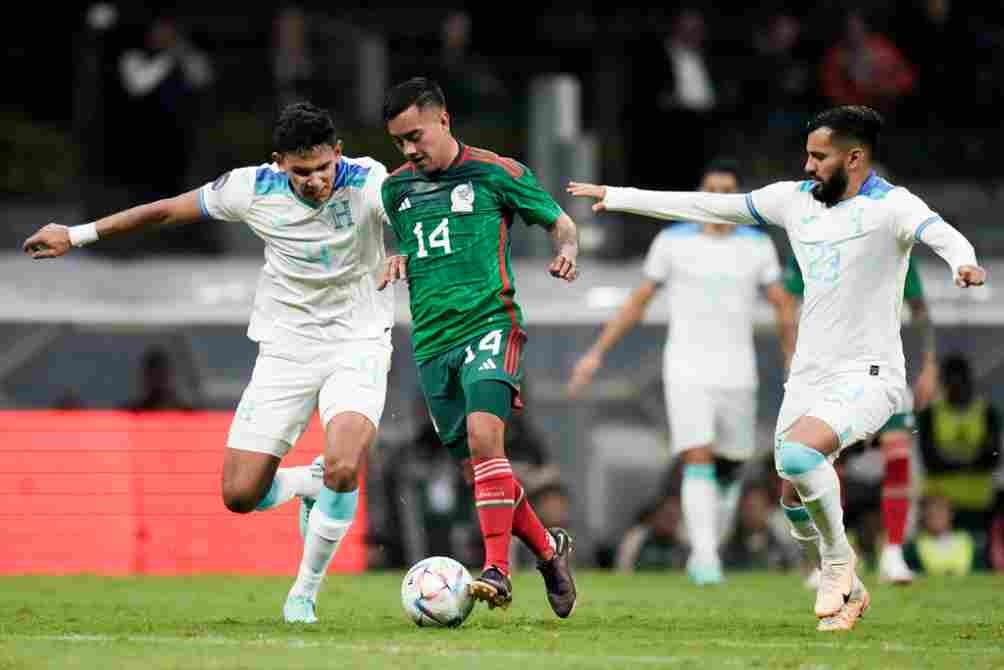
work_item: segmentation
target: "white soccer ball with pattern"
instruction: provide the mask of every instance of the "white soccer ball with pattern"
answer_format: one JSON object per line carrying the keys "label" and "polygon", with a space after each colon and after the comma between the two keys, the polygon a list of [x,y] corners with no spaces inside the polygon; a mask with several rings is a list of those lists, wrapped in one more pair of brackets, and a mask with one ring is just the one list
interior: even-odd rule
{"label": "white soccer ball with pattern", "polygon": [[419,626],[440,627],[458,627],[470,616],[475,602],[470,593],[471,575],[462,564],[449,557],[433,556],[422,560],[409,569],[402,582],[401,589],[401,603],[408,617]]}

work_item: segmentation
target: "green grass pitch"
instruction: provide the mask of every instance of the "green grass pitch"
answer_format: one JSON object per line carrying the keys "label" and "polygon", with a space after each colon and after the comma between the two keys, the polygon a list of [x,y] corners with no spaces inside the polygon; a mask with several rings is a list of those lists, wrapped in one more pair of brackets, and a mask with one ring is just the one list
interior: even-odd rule
{"label": "green grass pitch", "polygon": [[319,600],[319,626],[283,625],[280,612],[290,578],[202,577],[112,579],[92,577],[0,577],[0,670],[98,668],[155,670],[176,669],[340,668],[557,670],[567,668],[859,668],[866,669],[911,668],[1004,668],[1004,578],[986,576],[947,580],[926,580],[909,587],[882,587],[866,576],[873,595],[872,608],[852,633],[826,634],[814,632],[813,597],[794,575],[758,574],[730,575],[727,585],[715,588],[691,586],[680,574],[623,576],[584,571],[578,574],[580,597],[577,610],[568,621],[556,620],[546,605],[540,578],[529,572],[516,575],[514,605],[504,613],[479,606],[460,629],[420,629],[405,619],[398,600],[401,572],[329,577]]}

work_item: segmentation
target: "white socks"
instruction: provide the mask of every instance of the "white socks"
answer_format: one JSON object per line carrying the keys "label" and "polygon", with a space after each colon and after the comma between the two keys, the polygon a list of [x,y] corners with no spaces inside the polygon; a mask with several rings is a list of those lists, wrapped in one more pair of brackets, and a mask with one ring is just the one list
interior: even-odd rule
{"label": "white socks", "polygon": [[358,490],[338,493],[323,486],[310,513],[307,534],[304,543],[304,551],[296,580],[289,593],[289,597],[305,597],[311,600],[316,600],[320,586],[339,544],[351,525],[355,512],[358,495]]}
{"label": "white socks", "polygon": [[716,517],[719,509],[718,498],[718,488],[715,476],[715,466],[711,464],[685,464],[683,471],[683,479],[681,487],[681,505],[686,529],[691,546],[691,556],[687,564],[696,566],[719,565],[717,548]]}
{"label": "white socks", "polygon": [[282,468],[277,470],[270,488],[266,494],[256,506],[257,512],[272,509],[287,502],[296,496],[316,498],[319,494],[323,479],[323,470],[319,471],[313,465]]}
{"label": "white socks", "polygon": [[843,526],[843,512],[841,503],[839,478],[831,463],[819,452],[798,443],[788,442],[782,444],[779,455],[779,463],[784,473],[794,486],[819,534],[820,540],[820,555],[822,560],[846,560],[852,552]]}

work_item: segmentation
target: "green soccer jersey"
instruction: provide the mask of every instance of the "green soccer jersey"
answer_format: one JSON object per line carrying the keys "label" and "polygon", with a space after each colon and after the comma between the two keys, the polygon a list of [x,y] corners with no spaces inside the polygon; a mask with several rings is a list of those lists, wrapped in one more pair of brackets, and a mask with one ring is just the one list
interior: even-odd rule
{"label": "green soccer jersey", "polygon": [[525,222],[550,228],[561,214],[561,209],[525,166],[514,160],[461,144],[458,156],[446,170],[428,176],[407,163],[389,176],[382,186],[383,204],[399,241],[400,253],[406,255],[415,360],[422,361],[460,345],[479,333],[501,327],[523,328],[523,317],[516,299],[510,256],[510,228],[517,211]]}
{"label": "green soccer jersey", "polygon": [[[784,273],[784,288],[789,294],[797,296],[804,296],[804,280],[796,259],[793,254],[788,260]],[[912,255],[909,259],[904,288],[904,299],[909,300],[923,298],[923,286]]]}

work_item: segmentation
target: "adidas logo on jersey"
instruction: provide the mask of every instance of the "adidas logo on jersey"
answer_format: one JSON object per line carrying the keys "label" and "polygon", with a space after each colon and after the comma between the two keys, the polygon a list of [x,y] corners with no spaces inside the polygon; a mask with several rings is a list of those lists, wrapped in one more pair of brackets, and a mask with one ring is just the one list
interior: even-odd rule
{"label": "adidas logo on jersey", "polygon": [[489,358],[484,361],[479,368],[479,371],[492,370],[498,369],[493,359]]}
{"label": "adidas logo on jersey", "polygon": [[398,209],[398,211],[403,211],[410,208],[412,206],[409,199],[406,197],[401,203]]}

